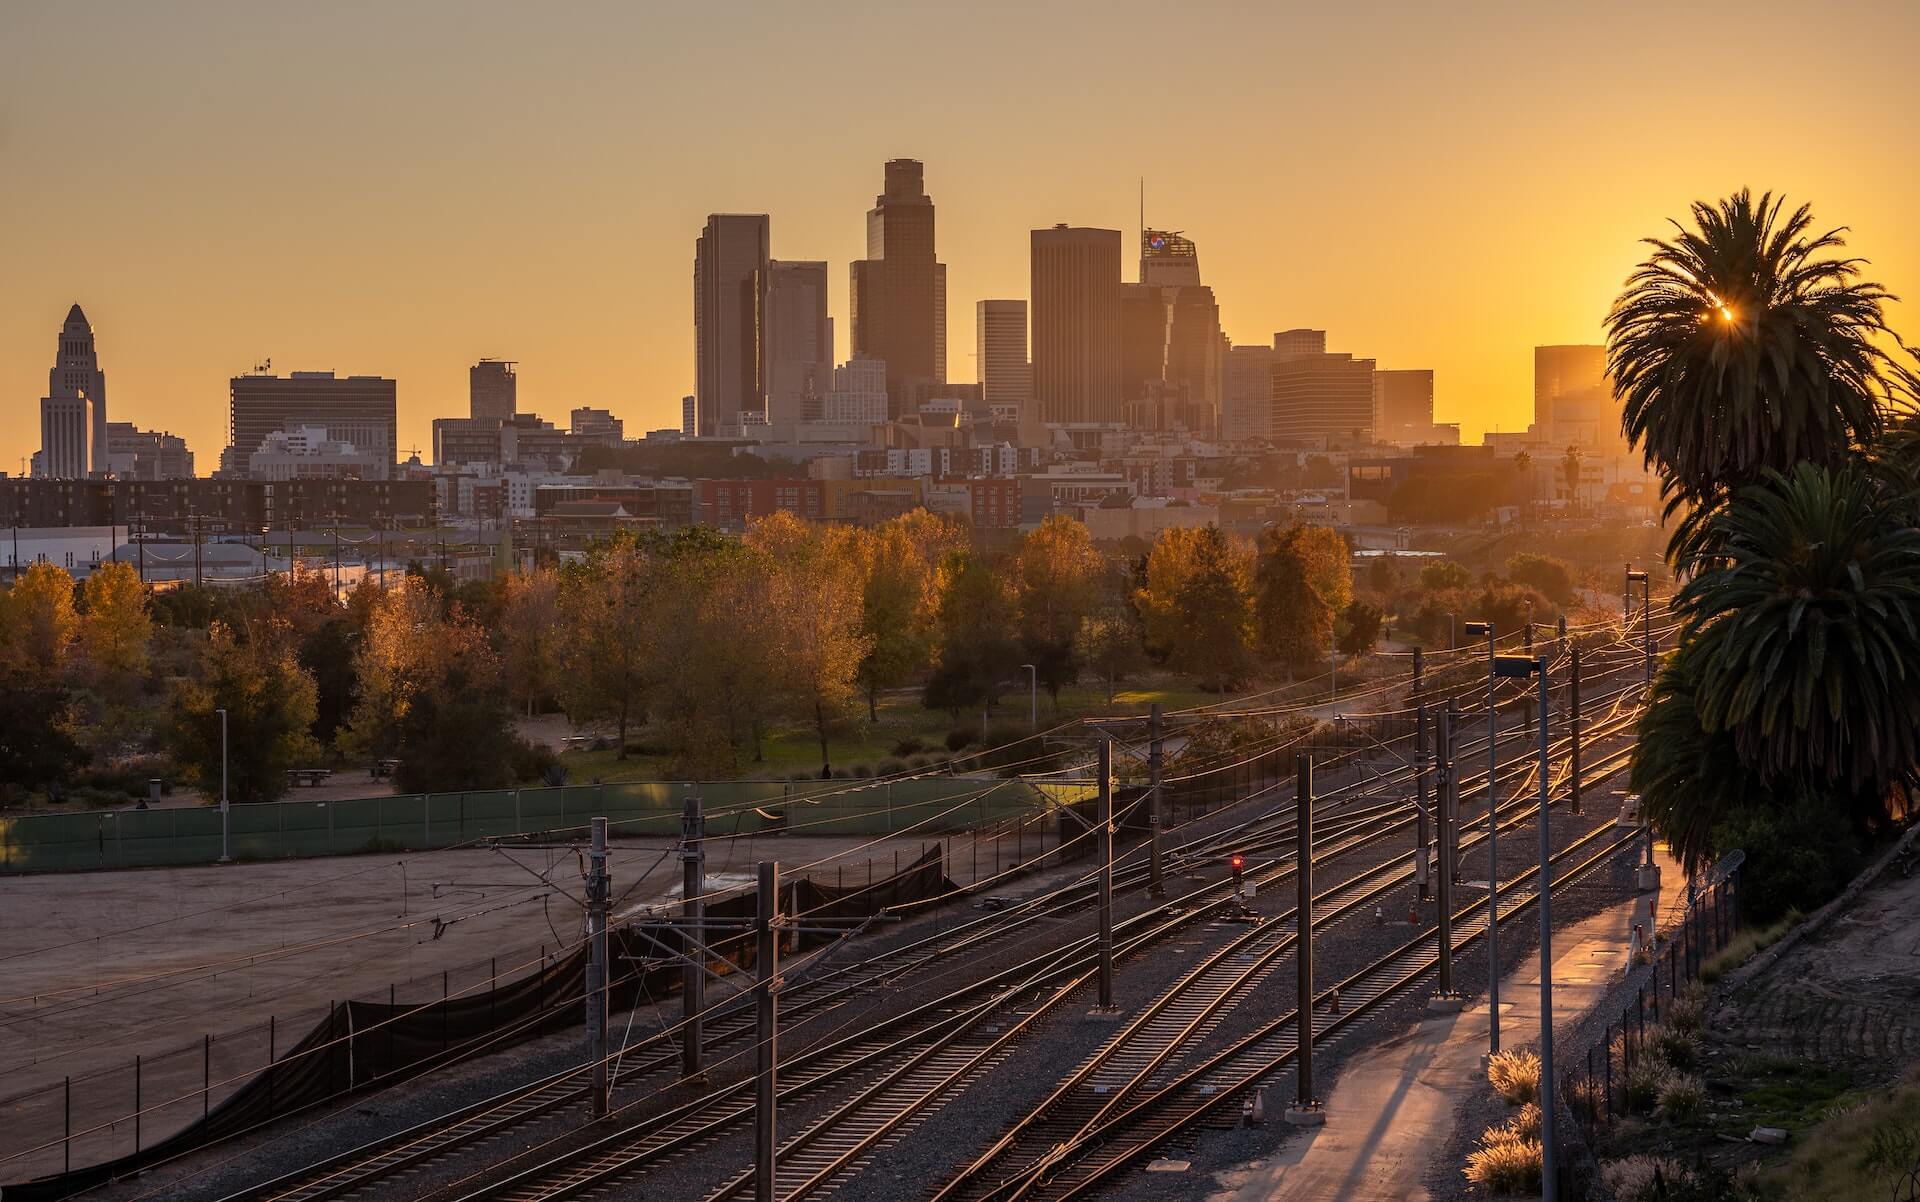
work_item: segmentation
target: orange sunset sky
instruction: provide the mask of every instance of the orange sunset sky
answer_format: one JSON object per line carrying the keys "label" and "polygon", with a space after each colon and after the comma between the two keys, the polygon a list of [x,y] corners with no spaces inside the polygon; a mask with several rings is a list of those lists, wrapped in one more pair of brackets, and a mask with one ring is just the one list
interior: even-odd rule
{"label": "orange sunset sky", "polygon": [[[1811,202],[1896,294],[1920,296],[1919,5],[1912,3],[1322,3],[658,3],[40,3],[0,1],[0,470],[15,472],[39,443],[37,408],[66,308],[77,300],[95,323],[113,418],[186,435],[204,475],[225,443],[226,379],[271,356],[275,371],[328,369],[398,378],[402,448],[430,448],[429,419],[466,412],[466,366],[482,356],[519,360],[521,406],[562,422],[574,405],[610,406],[633,433],[678,422],[678,397],[692,391],[691,256],[708,211],[770,211],[775,257],[829,260],[842,358],[847,274],[888,157],[924,159],[949,275],[949,376],[973,380],[973,302],[1027,294],[1027,230],[1057,222],[1134,229],[1142,175],[1149,222],[1194,237],[1232,339],[1260,343],[1281,327],[1325,327],[1330,348],[1435,371],[1439,419],[1513,430],[1531,417],[1531,346],[1599,340],[1602,314],[1640,250],[1689,201],[1750,185]],[[1920,340],[1910,302],[1893,308],[1895,328]]]}

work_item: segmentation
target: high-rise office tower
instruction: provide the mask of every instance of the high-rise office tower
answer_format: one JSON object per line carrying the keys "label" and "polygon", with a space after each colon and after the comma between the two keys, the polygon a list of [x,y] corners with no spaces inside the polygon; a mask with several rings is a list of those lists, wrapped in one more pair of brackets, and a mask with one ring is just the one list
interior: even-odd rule
{"label": "high-rise office tower", "polygon": [[1621,408],[1606,372],[1605,347],[1597,345],[1559,345],[1535,347],[1535,406],[1534,433],[1557,446],[1577,445],[1609,449],[1625,445],[1621,424]]}
{"label": "high-rise office tower", "polygon": [[696,397],[688,394],[681,399],[681,412],[680,431],[683,436],[691,437],[697,435],[697,404]]}
{"label": "high-rise office tower", "polygon": [[976,350],[983,406],[1028,404],[1031,399],[1031,369],[1028,357],[1028,305],[1025,300],[991,299],[977,302]]}
{"label": "high-rise office tower", "polygon": [[1309,329],[1291,329],[1274,334],[1273,345],[1278,360],[1309,355],[1321,355],[1326,353],[1326,331]]}
{"label": "high-rise office tower", "polygon": [[[78,303],[72,305],[60,332],[54,366],[50,369],[48,390],[42,401],[42,450],[39,472],[59,478],[83,478],[93,471],[106,471],[107,403],[104,373],[99,368],[93,329]],[[75,426],[76,421],[84,424],[84,432]]]}
{"label": "high-rise office tower", "polygon": [[697,435],[713,437],[723,428],[738,427],[741,413],[766,415],[767,383],[766,311],[769,282],[769,217],[764,214],[712,214],[697,241],[694,268],[694,314],[697,366]]}
{"label": "high-rise office tower", "polygon": [[1262,439],[1271,437],[1273,384],[1272,369],[1278,355],[1270,345],[1231,345],[1226,354],[1224,394],[1221,417],[1221,435],[1229,440]]}
{"label": "high-rise office tower", "polygon": [[348,442],[375,461],[374,479],[387,479],[397,454],[396,381],[373,376],[337,377],[331,372],[293,372],[286,378],[255,373],[230,379],[230,444],[222,458],[223,473],[245,474],[251,457],[272,434],[310,428],[323,430],[327,440]]}
{"label": "high-rise office tower", "polygon": [[1121,234],[1118,230],[1058,226],[1031,232],[1032,391],[1041,421],[1118,423],[1122,420],[1120,302]]}
{"label": "high-rise office tower", "polygon": [[1123,352],[1122,389],[1133,425],[1163,429],[1179,424],[1196,433],[1211,435],[1217,431],[1223,395],[1225,343],[1212,290],[1201,283],[1196,245],[1177,232],[1146,229],[1141,233],[1140,283],[1123,286],[1122,305]]}
{"label": "high-rise office tower", "polygon": [[867,215],[867,258],[851,264],[849,301],[852,355],[887,361],[891,416],[905,413],[912,385],[946,382],[945,265],[936,260],[935,206],[925,190],[923,163],[910,159],[894,159],[884,165],[884,189]]}
{"label": "high-rise office tower", "polygon": [[483,420],[503,423],[512,419],[517,413],[517,375],[514,361],[494,360],[482,360],[470,367],[470,417],[474,420]]}
{"label": "high-rise office tower", "polygon": [[1323,439],[1332,444],[1354,445],[1368,441],[1372,436],[1374,359],[1355,359],[1351,354],[1308,353],[1288,356],[1276,351],[1276,361],[1272,367],[1273,407],[1271,434],[1273,438],[1300,440]]}
{"label": "high-rise office tower", "polygon": [[823,261],[771,261],[767,314],[768,371],[767,415],[770,422],[794,422],[819,419],[822,411],[821,400],[832,385],[833,332],[828,310],[827,264]]}
{"label": "high-rise office tower", "polygon": [[1433,440],[1433,372],[1429,369],[1376,370],[1373,377],[1374,391],[1374,435],[1377,441],[1402,446],[1420,445]]}

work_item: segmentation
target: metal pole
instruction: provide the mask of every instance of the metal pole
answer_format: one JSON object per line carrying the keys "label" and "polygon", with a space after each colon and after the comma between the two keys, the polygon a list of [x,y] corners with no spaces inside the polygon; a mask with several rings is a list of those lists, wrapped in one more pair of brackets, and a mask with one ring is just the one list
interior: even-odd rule
{"label": "metal pole", "polygon": [[1419,900],[1424,901],[1429,897],[1430,850],[1429,827],[1430,806],[1428,784],[1430,756],[1427,706],[1422,702],[1416,709],[1416,807],[1414,871]]}
{"label": "metal pole", "polygon": [[1497,846],[1498,825],[1496,783],[1497,749],[1497,724],[1494,626],[1490,620],[1487,624],[1488,664],[1487,832],[1488,843],[1487,941],[1489,956],[1489,1054],[1498,1053],[1500,1049],[1500,990],[1501,967],[1498,946],[1498,888],[1500,879]]}
{"label": "metal pole", "polygon": [[1581,814],[1581,698],[1580,694],[1581,674],[1581,655],[1579,647],[1571,650],[1570,705],[1569,721],[1570,727],[1570,812],[1576,816]]}
{"label": "metal pole", "polygon": [[1101,864],[1099,883],[1099,923],[1098,1006],[1103,1012],[1115,1009],[1113,990],[1113,832],[1111,740],[1102,732],[1098,748],[1098,815]]}
{"label": "metal pole", "polygon": [[591,1117],[597,1120],[608,1114],[607,1035],[607,987],[608,945],[606,928],[609,892],[607,874],[607,818],[595,817],[591,821],[590,866],[587,882],[587,926],[590,948],[586,985],[586,1014],[589,1056],[592,1062],[592,1082]]}
{"label": "metal pole", "polygon": [[1437,943],[1438,963],[1438,994],[1450,999],[1453,995],[1451,955],[1451,936],[1452,870],[1449,835],[1451,826],[1448,800],[1453,769],[1452,758],[1455,715],[1450,705],[1440,718],[1436,734],[1437,765],[1434,807],[1437,846],[1439,851]]}
{"label": "metal pole", "polygon": [[704,821],[701,798],[689,787],[683,810],[683,918],[686,924],[687,962],[683,969],[684,1024],[683,1035],[683,1076],[692,1077],[701,1073],[703,1036],[701,1015],[704,1008],[705,945],[704,918]]}
{"label": "metal pole", "polygon": [[221,815],[222,849],[219,863],[227,863],[231,861],[230,850],[230,806],[228,792],[228,762],[229,756],[228,745],[228,710],[221,707],[218,711],[221,721],[222,762],[220,807]]}
{"label": "metal pole", "polygon": [[1296,934],[1298,1105],[1302,1110],[1316,1106],[1312,1067],[1313,1018],[1312,902],[1313,896],[1312,845],[1313,765],[1311,756],[1302,754],[1296,758],[1297,789],[1296,818]]}
{"label": "metal pole", "polygon": [[1653,653],[1653,644],[1650,625],[1651,606],[1650,599],[1650,577],[1643,573],[1643,627],[1645,642],[1645,682],[1649,690],[1652,684],[1654,660]]}
{"label": "metal pole", "polygon": [[1544,719],[1549,687],[1548,662],[1543,656],[1537,661],[1539,702],[1542,714],[1538,732],[1539,748],[1538,785],[1539,807],[1539,834],[1538,903],[1540,922],[1540,1060],[1539,1100],[1542,1125],[1543,1171],[1543,1202],[1558,1202],[1558,1185],[1556,1179],[1555,1126],[1556,1095],[1553,1072],[1552,968],[1551,933],[1548,722]]}
{"label": "metal pole", "polygon": [[1462,768],[1456,761],[1462,739],[1464,724],[1458,698],[1449,698],[1447,709],[1449,728],[1447,748],[1448,760],[1447,793],[1443,800],[1446,810],[1446,836],[1443,849],[1446,865],[1453,882],[1457,884],[1462,878],[1459,847],[1460,805],[1459,791]]}
{"label": "metal pole", "polygon": [[1416,703],[1421,700],[1423,681],[1423,652],[1421,647],[1417,646],[1412,649],[1412,683],[1411,692]]}
{"label": "metal pole", "polygon": [[1149,778],[1150,879],[1149,896],[1162,898],[1165,894],[1162,858],[1162,828],[1163,824],[1162,797],[1163,752],[1162,745],[1162,712],[1160,703],[1156,702],[1151,705],[1149,720],[1150,745],[1148,758]]}
{"label": "metal pole", "polygon": [[756,1017],[755,1194],[755,1202],[775,1202],[777,1019],[777,947],[776,928],[779,875],[777,862],[758,863],[756,935],[756,970],[758,979],[756,993]]}

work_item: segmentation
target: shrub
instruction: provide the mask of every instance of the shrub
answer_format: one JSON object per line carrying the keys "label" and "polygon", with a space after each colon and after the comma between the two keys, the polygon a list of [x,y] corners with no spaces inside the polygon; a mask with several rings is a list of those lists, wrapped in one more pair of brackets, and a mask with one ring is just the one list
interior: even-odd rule
{"label": "shrub", "polygon": [[1529,1052],[1504,1051],[1491,1056],[1487,1068],[1487,1076],[1490,1084],[1509,1104],[1516,1105],[1532,1102],[1537,1098],[1540,1073],[1540,1062],[1538,1056]]}
{"label": "shrub", "polygon": [[1670,1025],[1662,1024],[1648,1028],[1645,1035],[1645,1045],[1653,1055],[1672,1068],[1684,1070],[1692,1068],[1698,1058],[1699,1047],[1697,1037]]}
{"label": "shrub", "polygon": [[1691,1037],[1697,1036],[1703,1025],[1704,993],[1696,986],[1690,988],[1679,997],[1673,1000],[1666,1015],[1666,1026],[1673,1032]]}
{"label": "shrub", "polygon": [[1851,826],[1829,807],[1810,801],[1797,804],[1759,805],[1737,812],[1714,827],[1713,842],[1717,848],[1742,848],[1747,856],[1740,877],[1739,902],[1743,917],[1755,926],[1774,922],[1794,909],[1808,914],[1838,894],[1863,864],[1865,850]]}
{"label": "shrub", "polygon": [[878,767],[879,775],[890,776],[900,774],[906,770],[906,764],[903,759],[890,757],[881,761]]}
{"label": "shrub", "polygon": [[559,767],[559,759],[555,752],[545,744],[535,743],[515,736],[511,740],[509,751],[509,766],[515,782],[547,781],[550,774]]}
{"label": "shrub", "polygon": [[1791,909],[1779,921],[1765,927],[1744,929],[1723,949],[1705,961],[1701,969],[1701,981],[1708,986],[1714,984],[1723,976],[1775,943],[1803,918],[1798,909]]}
{"label": "shrub", "polygon": [[1705,1097],[1704,1084],[1699,1076],[1675,1072],[1666,1073],[1659,1091],[1657,1107],[1659,1115],[1668,1121],[1683,1121],[1692,1117],[1699,1112]]}
{"label": "shrub", "polygon": [[1603,1118],[1604,1096],[1602,1084],[1595,1078],[1582,1078],[1573,1082],[1567,1089],[1567,1101],[1574,1114],[1589,1125],[1597,1123]]}
{"label": "shrub", "polygon": [[1620,1160],[1607,1162],[1601,1165],[1600,1174],[1605,1187],[1621,1202],[1656,1202],[1666,1196],[1669,1187],[1686,1183],[1691,1176],[1679,1162],[1669,1158],[1646,1155],[1633,1155]]}
{"label": "shrub", "polygon": [[968,728],[958,727],[949,732],[945,739],[945,745],[949,751],[957,752],[973,744],[976,740],[976,732]]}
{"label": "shrub", "polygon": [[873,768],[864,762],[855,766],[852,770],[853,777],[863,779],[870,778],[873,774]]}
{"label": "shrub", "polygon": [[902,739],[893,746],[892,751],[893,756],[904,758],[911,756],[926,749],[926,744],[916,736],[909,736]]}
{"label": "shrub", "polygon": [[1468,1156],[1464,1172],[1469,1181],[1495,1194],[1523,1194],[1540,1192],[1542,1176],[1542,1144],[1522,1139],[1506,1125],[1488,1128],[1481,1138],[1481,1146]]}
{"label": "shrub", "polygon": [[908,762],[910,768],[916,770],[925,768],[928,762],[928,757],[921,755],[913,755]]}
{"label": "shrub", "polygon": [[1625,1074],[1622,1089],[1624,1103],[1629,1113],[1650,1113],[1658,1103],[1670,1070],[1656,1058],[1650,1055],[1641,1055]]}

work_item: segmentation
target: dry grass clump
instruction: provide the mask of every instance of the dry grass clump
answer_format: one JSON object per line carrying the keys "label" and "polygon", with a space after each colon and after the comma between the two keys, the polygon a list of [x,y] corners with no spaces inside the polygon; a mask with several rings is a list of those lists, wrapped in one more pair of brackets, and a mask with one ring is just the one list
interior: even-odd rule
{"label": "dry grass clump", "polygon": [[1679,1162],[1670,1158],[1645,1155],[1635,1155],[1602,1164],[1600,1170],[1603,1185],[1621,1202],[1654,1202],[1666,1194],[1668,1187],[1685,1184],[1692,1177]]}
{"label": "dry grass clump", "polygon": [[1660,1118],[1670,1121],[1688,1120],[1699,1112],[1705,1100],[1704,1083],[1699,1076],[1670,1070],[1665,1075],[1658,1092],[1656,1111]]}
{"label": "dry grass clump", "polygon": [[1490,1057],[1487,1069],[1488,1081],[1499,1095],[1513,1106],[1536,1101],[1538,1095],[1540,1072],[1540,1059],[1531,1052],[1502,1051]]}
{"label": "dry grass clump", "polygon": [[1468,1156],[1464,1172],[1468,1180],[1496,1195],[1531,1194],[1540,1192],[1542,1179],[1542,1146],[1538,1139],[1525,1139],[1510,1123],[1487,1128],[1480,1140],[1480,1146]]}

